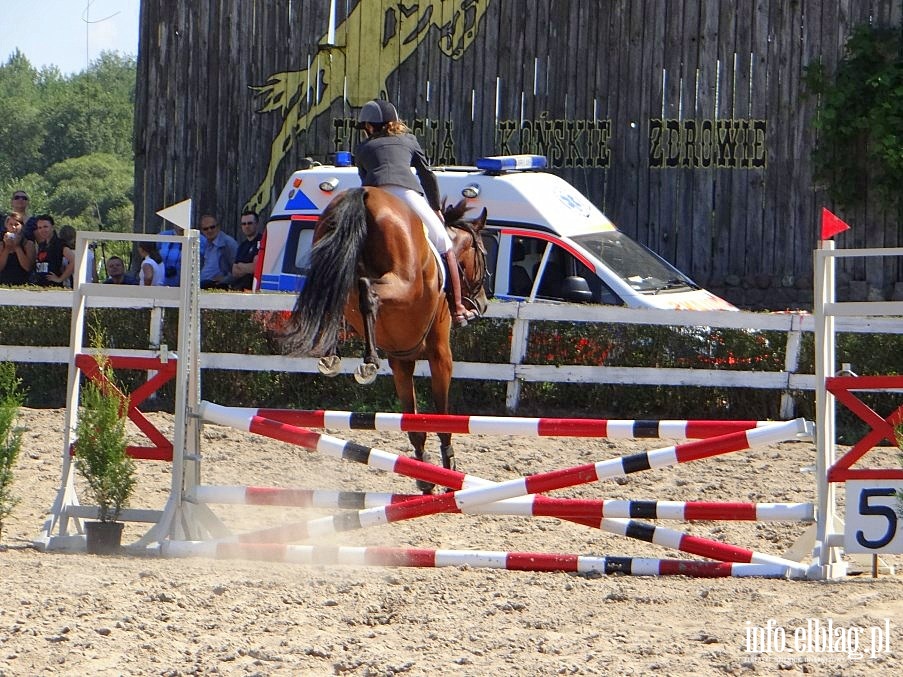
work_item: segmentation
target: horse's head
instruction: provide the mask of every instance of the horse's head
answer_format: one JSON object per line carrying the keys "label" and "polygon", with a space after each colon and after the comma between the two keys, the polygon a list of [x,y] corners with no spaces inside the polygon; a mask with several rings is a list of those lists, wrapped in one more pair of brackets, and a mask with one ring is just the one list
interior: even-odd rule
{"label": "horse's head", "polygon": [[460,59],[476,38],[478,25],[488,8],[489,0],[460,0],[458,8],[453,10],[451,18],[445,23],[439,26],[440,34],[438,46],[443,53],[453,59]]}
{"label": "horse's head", "polygon": [[443,212],[446,224],[451,230],[450,234],[452,238],[457,259],[462,269],[461,283],[462,287],[462,296],[465,304],[470,303],[481,315],[485,313],[488,303],[485,287],[485,280],[487,272],[486,251],[481,234],[486,222],[487,212],[485,208],[475,219],[465,219],[464,215],[467,210],[466,201],[462,200],[454,206],[445,206]]}

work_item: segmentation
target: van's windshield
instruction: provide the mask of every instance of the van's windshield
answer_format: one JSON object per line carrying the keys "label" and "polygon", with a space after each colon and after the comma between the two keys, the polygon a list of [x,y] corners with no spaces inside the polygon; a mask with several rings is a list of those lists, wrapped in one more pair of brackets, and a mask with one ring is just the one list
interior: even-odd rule
{"label": "van's windshield", "polygon": [[650,250],[632,240],[619,230],[575,236],[573,240],[593,254],[635,290],[642,293],[655,293],[671,291],[683,291],[700,288],[695,283],[666,261]]}

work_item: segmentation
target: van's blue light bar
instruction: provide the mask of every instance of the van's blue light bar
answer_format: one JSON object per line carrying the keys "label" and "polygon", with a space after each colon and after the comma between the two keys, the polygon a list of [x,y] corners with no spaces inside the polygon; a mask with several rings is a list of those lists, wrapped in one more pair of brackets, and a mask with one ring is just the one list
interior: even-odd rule
{"label": "van's blue light bar", "polygon": [[476,161],[476,168],[486,171],[493,171],[539,169],[544,169],[547,165],[547,161],[544,156],[536,155],[512,155],[508,156],[494,156],[481,158]]}

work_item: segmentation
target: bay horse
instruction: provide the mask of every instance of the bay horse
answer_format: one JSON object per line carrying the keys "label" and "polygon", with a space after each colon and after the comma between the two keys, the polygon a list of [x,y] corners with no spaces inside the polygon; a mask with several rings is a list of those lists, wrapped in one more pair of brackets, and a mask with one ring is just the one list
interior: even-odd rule
{"label": "bay horse", "polygon": [[[442,268],[430,245],[420,218],[403,200],[378,187],[362,187],[344,191],[331,200],[315,227],[307,279],[288,322],[286,342],[290,352],[322,356],[317,368],[328,377],[338,374],[340,361],[336,348],[343,318],[365,341],[364,356],[354,375],[359,384],[373,383],[380,363],[377,348],[386,354],[393,376],[395,389],[404,413],[417,413],[414,380],[415,360],[426,359],[430,367],[432,400],[436,413],[447,414],[453,360],[450,344],[451,315],[441,282]],[[444,208],[445,221],[461,270],[462,299],[482,315],[489,304],[485,293],[486,253],[480,234],[486,223],[486,209],[474,220],[465,220],[466,204],[463,200],[456,205]],[[450,433],[438,433],[443,467],[456,469]],[[426,432],[408,432],[417,460],[428,460],[425,449]],[[429,494],[434,485],[418,480],[418,488]]]}

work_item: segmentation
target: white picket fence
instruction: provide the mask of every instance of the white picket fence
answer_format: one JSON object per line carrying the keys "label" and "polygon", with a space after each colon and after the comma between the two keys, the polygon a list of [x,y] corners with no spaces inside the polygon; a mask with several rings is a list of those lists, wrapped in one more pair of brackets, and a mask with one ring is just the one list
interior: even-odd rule
{"label": "white picket fence", "polygon": [[[568,304],[499,302],[490,304],[487,318],[511,319],[514,323],[508,363],[455,362],[455,378],[507,382],[506,407],[515,412],[519,401],[521,384],[525,382],[693,386],[771,389],[781,393],[781,416],[789,419],[795,414],[791,392],[815,390],[815,374],[798,373],[802,334],[816,330],[813,316],[803,312],[764,313],[760,312],[690,311],[654,310]],[[531,324],[537,321],[702,327],[772,331],[782,332],[786,338],[785,362],[781,371],[732,370],[696,368],[634,367],[524,364]],[[201,369],[316,373],[316,359],[273,355],[203,352],[200,358]],[[120,287],[121,298],[91,298],[89,307],[151,309],[148,331],[148,350],[128,351],[124,354],[153,355],[159,351],[163,309],[178,307],[178,300],[170,293],[167,298],[128,298],[129,287]],[[201,292],[200,308],[239,311],[284,311],[293,308],[295,296],[290,294],[264,293],[260,294]],[[73,292],[64,290],[36,290],[0,289],[0,306],[18,306],[71,308]],[[22,346],[0,345],[0,361],[35,363],[68,363],[68,346]],[[879,318],[837,318],[837,333],[880,333],[903,334],[903,317]],[[428,365],[423,361],[417,365],[417,376],[429,376]],[[351,373],[356,365],[354,360],[345,360],[342,373]],[[383,361],[380,373],[389,374],[388,365]]]}

